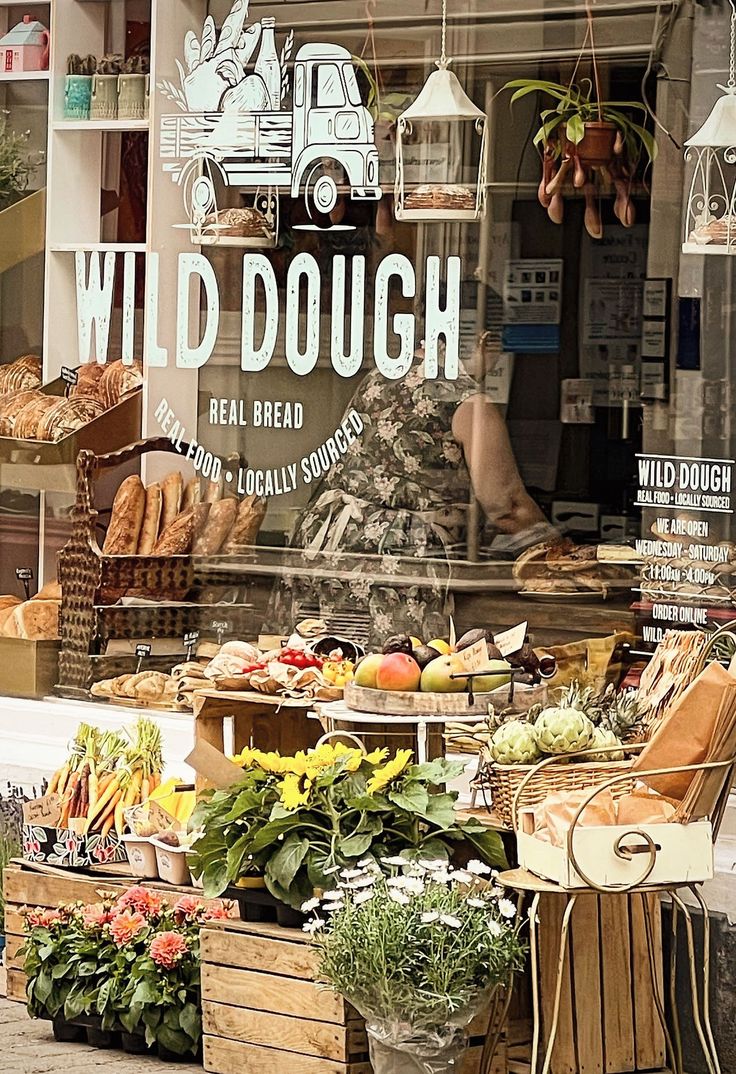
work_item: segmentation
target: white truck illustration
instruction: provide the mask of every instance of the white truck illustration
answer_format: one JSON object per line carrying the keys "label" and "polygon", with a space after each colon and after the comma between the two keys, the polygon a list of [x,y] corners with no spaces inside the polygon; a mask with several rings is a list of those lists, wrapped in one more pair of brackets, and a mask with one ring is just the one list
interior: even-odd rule
{"label": "white truck illustration", "polygon": [[[290,34],[279,58],[274,45],[274,19],[266,19],[242,32],[247,5],[237,0],[220,32],[219,43],[211,20],[206,21],[201,42],[189,34],[184,44],[188,73],[180,66],[181,88],[164,81],[159,88],[183,110],[161,118],[160,153],[165,171],[182,186],[194,242],[203,241],[207,223],[217,219],[215,171],[225,185],[270,192],[265,204],[272,210],[278,192],[287,190],[294,199],[303,194],[310,218],[320,226],[329,226],[329,216],[343,190],[354,200],[378,200],[381,196],[378,153],[374,141],[373,119],[362,101],[351,54],[340,45],[308,43],[299,49],[294,60],[290,106],[282,103],[290,84],[286,66],[294,36]],[[248,64],[258,44],[261,49],[253,69]]]}

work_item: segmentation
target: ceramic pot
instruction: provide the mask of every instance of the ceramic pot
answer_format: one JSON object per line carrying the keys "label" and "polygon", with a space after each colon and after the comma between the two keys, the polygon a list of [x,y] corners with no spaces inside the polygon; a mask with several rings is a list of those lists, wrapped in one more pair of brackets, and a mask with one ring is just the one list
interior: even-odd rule
{"label": "ceramic pot", "polygon": [[102,75],[98,74],[93,77],[90,118],[94,120],[113,120],[118,118],[118,75]]}
{"label": "ceramic pot", "polygon": [[598,121],[591,121],[584,124],[585,132],[583,139],[576,145],[568,141],[565,135],[565,155],[577,157],[582,167],[595,167],[602,166],[610,162],[613,156],[614,145],[618,129],[613,123]]}
{"label": "ceramic pot", "polygon": [[146,88],[147,76],[143,74],[121,74],[118,79],[118,119],[144,119],[146,112],[147,93]]}
{"label": "ceramic pot", "polygon": [[65,77],[64,106],[64,119],[90,119],[90,113],[92,90],[92,76],[86,75],[72,74]]}

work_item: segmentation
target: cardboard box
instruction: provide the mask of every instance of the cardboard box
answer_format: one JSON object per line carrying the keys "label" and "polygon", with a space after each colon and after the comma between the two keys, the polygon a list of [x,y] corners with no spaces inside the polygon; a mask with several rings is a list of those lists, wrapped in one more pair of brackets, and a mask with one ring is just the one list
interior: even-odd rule
{"label": "cardboard box", "polygon": [[[620,887],[636,884],[643,875],[650,859],[643,833],[651,838],[656,848],[656,861],[653,869],[645,881],[646,885],[699,883],[711,879],[714,874],[713,834],[710,820],[685,823],[640,824],[634,829],[629,825],[576,827],[574,837],[574,853],[580,867],[592,881],[601,886]],[[574,869],[566,847],[556,846],[533,835],[533,810],[521,810],[517,840],[519,865],[539,876],[554,882],[564,889],[588,888],[589,884]],[[622,853],[616,850],[620,839]],[[626,853],[626,848],[631,848],[634,853]]]}
{"label": "cardboard box", "polygon": [[36,641],[24,639],[0,637],[0,696],[39,698],[51,694],[58,679],[58,667],[61,642],[56,640]]}

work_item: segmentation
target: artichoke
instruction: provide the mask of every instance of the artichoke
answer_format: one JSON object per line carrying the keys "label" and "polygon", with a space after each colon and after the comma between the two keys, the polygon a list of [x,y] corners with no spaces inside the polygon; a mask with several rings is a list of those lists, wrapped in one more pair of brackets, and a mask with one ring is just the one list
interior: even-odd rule
{"label": "artichoke", "polygon": [[566,754],[585,749],[593,738],[594,726],[585,714],[577,709],[556,707],[544,709],[535,722],[534,731],[538,747],[543,752],[549,754]]}
{"label": "artichoke", "polygon": [[512,720],[502,724],[494,733],[490,742],[490,752],[493,759],[496,763],[507,765],[518,764],[532,764],[539,760],[541,755],[536,740],[534,728],[527,722],[520,720]]}
{"label": "artichoke", "polygon": [[[589,749],[597,749],[609,747],[621,746],[622,744],[620,740],[613,731],[600,727],[595,727],[589,745]],[[597,753],[581,760],[586,760],[603,762],[608,761],[619,761],[624,760],[624,754],[623,750],[617,750],[615,751]]]}

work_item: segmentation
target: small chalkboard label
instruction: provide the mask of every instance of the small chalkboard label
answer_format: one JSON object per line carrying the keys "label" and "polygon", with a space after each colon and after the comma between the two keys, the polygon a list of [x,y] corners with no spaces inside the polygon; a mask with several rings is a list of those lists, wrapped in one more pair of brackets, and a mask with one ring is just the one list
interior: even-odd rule
{"label": "small chalkboard label", "polygon": [[15,573],[17,579],[23,581],[29,581],[33,579],[33,569],[29,567],[21,567],[16,569]]}
{"label": "small chalkboard label", "polygon": [[184,638],[184,644],[186,648],[192,647],[198,642],[200,635],[198,630],[193,630],[185,633]]}
{"label": "small chalkboard label", "polygon": [[228,621],[224,620],[212,620],[210,625],[217,635],[218,644],[222,645],[223,637],[230,629],[230,625]]}
{"label": "small chalkboard label", "polygon": [[142,643],[136,645],[135,651],[135,655],[139,658],[144,658],[150,655],[152,647],[150,643]]}
{"label": "small chalkboard label", "polygon": [[66,384],[74,386],[78,383],[78,370],[63,366],[61,368],[61,378]]}

